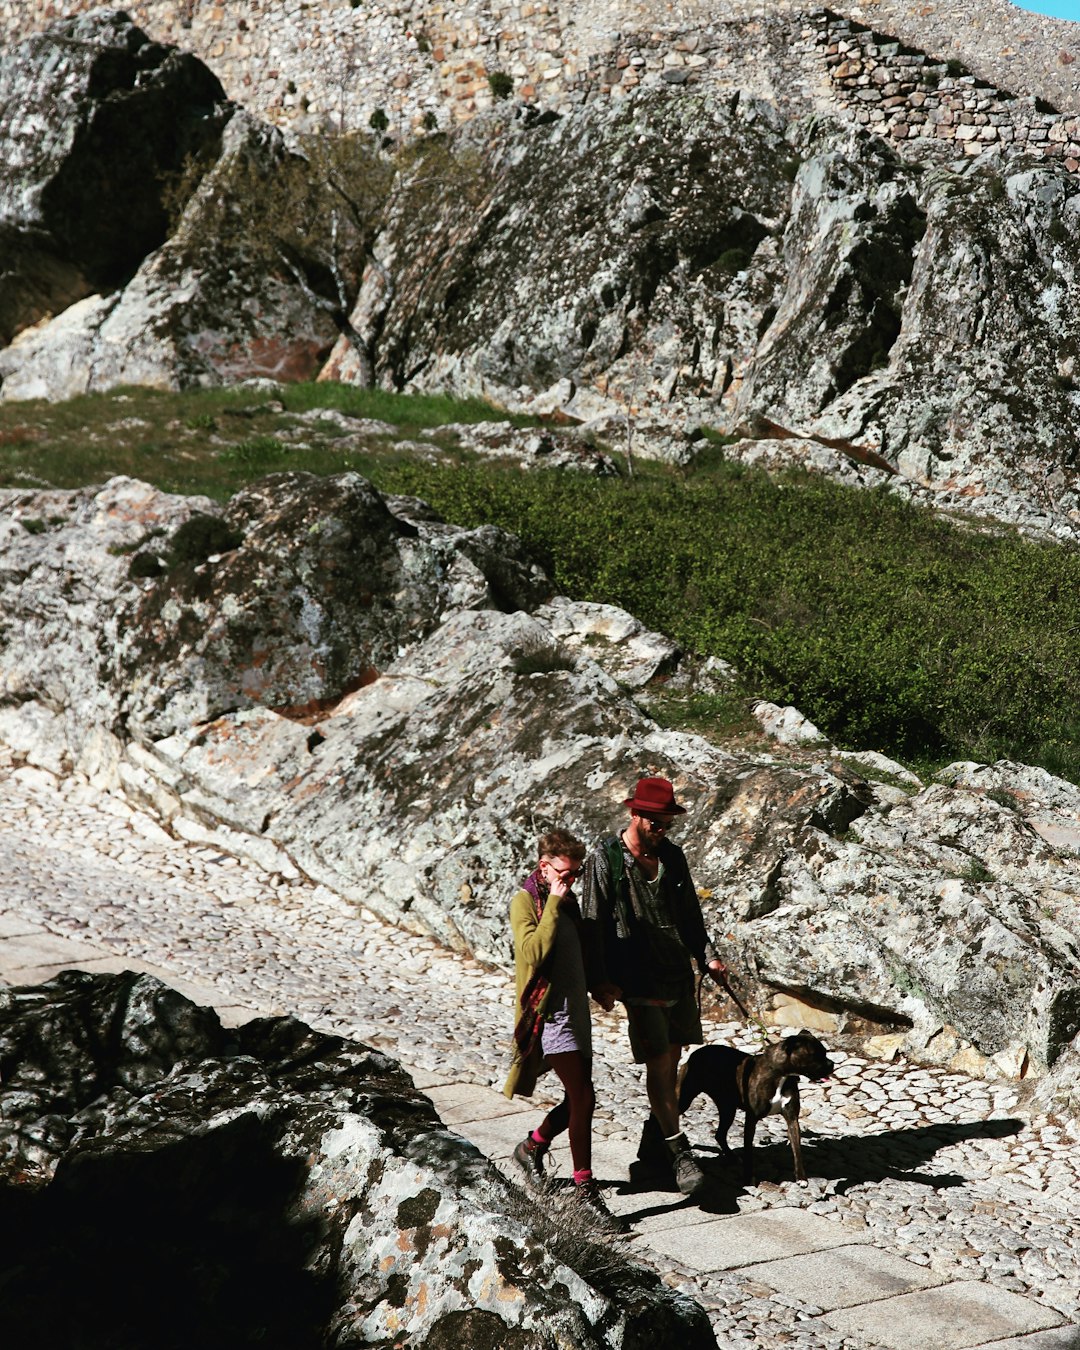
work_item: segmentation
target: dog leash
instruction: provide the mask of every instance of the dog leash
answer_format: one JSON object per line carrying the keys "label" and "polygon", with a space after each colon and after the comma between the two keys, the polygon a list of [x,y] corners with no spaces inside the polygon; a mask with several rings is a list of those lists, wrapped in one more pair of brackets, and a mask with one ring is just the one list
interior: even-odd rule
{"label": "dog leash", "polygon": [[[752,1014],[736,993],[726,977],[726,973],[721,973],[716,976],[710,975],[709,979],[714,979],[720,983],[747,1023],[751,1024],[760,1036],[763,1044],[767,1044],[770,1039],[770,1033],[760,1016]],[[700,1019],[702,1012],[702,994],[706,977],[702,974],[699,978],[698,989],[698,1013]]]}

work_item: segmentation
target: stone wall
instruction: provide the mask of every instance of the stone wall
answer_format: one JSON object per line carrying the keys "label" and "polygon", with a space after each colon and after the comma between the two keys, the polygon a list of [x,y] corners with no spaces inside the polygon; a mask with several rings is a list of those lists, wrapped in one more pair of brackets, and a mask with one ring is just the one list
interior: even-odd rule
{"label": "stone wall", "polygon": [[[970,155],[996,144],[1005,152],[1032,150],[1062,158],[1073,172],[1080,166],[1080,118],[1062,116],[1034,95],[1016,97],[975,76],[955,58],[940,59],[823,9],[803,12],[779,0],[767,16],[735,0],[705,10],[689,4],[677,9],[628,1],[571,5],[555,0],[247,0],[228,4],[207,0],[142,0],[127,9],[154,38],[184,46],[206,60],[234,99],[272,121],[301,127],[378,125],[400,135],[461,122],[494,101],[491,76],[504,80],[513,99],[562,110],[596,98],[618,99],[640,86],[711,82],[758,92],[793,113],[826,112],[843,114],[898,143],[952,142]],[[0,0],[0,44],[7,44],[65,14],[94,8],[93,0]]]}

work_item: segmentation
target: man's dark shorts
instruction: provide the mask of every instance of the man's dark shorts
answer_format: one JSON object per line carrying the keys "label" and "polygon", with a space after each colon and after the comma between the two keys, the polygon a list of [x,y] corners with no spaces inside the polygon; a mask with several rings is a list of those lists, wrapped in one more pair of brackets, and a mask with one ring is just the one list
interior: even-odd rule
{"label": "man's dark shorts", "polygon": [[691,980],[671,1007],[650,1005],[627,1004],[627,1010],[630,1041],[634,1062],[640,1064],[666,1053],[671,1045],[683,1046],[702,1042],[703,1034],[695,994],[694,982]]}

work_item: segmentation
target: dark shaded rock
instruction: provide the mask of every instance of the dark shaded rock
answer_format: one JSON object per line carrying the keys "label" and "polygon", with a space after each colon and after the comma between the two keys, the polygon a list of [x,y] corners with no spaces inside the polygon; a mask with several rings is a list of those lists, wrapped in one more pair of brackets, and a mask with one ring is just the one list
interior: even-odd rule
{"label": "dark shaded rock", "polygon": [[150,41],[122,12],[104,10],[62,21],[6,51],[0,58],[0,234],[6,244],[4,275],[0,280],[0,342],[81,296],[126,282],[147,254],[165,240],[169,221],[164,194],[170,177],[178,178],[187,157],[203,155],[216,145],[230,114],[218,79],[194,57]]}
{"label": "dark shaded rock", "polygon": [[265,1019],[225,1034],[215,1018],[148,976],[65,973],[41,988],[0,990],[0,1270],[6,1335],[23,1350],[76,1344],[89,1350],[132,1350],[259,1345],[282,1350],[403,1343],[422,1348],[468,1345],[626,1350],[643,1344],[704,1350],[714,1343],[704,1311],[664,1287],[656,1275],[610,1252],[597,1234],[590,1277],[588,1244],[578,1247],[577,1270],[559,1260],[560,1236],[554,1224],[464,1141],[445,1130],[431,1106],[394,1062],[362,1045],[318,1033],[291,1019]]}
{"label": "dark shaded rock", "polygon": [[0,348],[0,388],[5,399],[64,398],[125,383],[177,388],[257,377],[311,379],[346,326],[344,314],[357,290],[364,251],[364,212],[374,208],[390,170],[362,149],[345,166],[307,149],[227,103],[216,77],[198,59],[151,41],[120,11],[103,10],[57,23],[12,49],[0,63]]}

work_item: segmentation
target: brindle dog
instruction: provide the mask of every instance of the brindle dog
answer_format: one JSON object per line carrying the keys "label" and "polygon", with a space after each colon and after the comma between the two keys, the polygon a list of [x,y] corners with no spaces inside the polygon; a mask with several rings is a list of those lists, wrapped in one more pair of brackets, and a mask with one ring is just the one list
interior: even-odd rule
{"label": "brindle dog", "polygon": [[794,1159],[795,1179],[807,1180],[802,1158],[799,1120],[800,1100],[798,1086],[799,1075],[817,1082],[831,1075],[835,1067],[821,1041],[805,1031],[773,1043],[759,1054],[750,1055],[728,1046],[703,1046],[690,1055],[680,1075],[678,1104],[680,1115],[701,1093],[709,1096],[716,1106],[720,1117],[715,1137],[724,1155],[731,1156],[726,1136],[739,1107],[744,1111],[743,1173],[746,1183],[753,1182],[753,1140],[758,1121],[769,1114],[782,1114],[787,1124],[788,1135]]}

